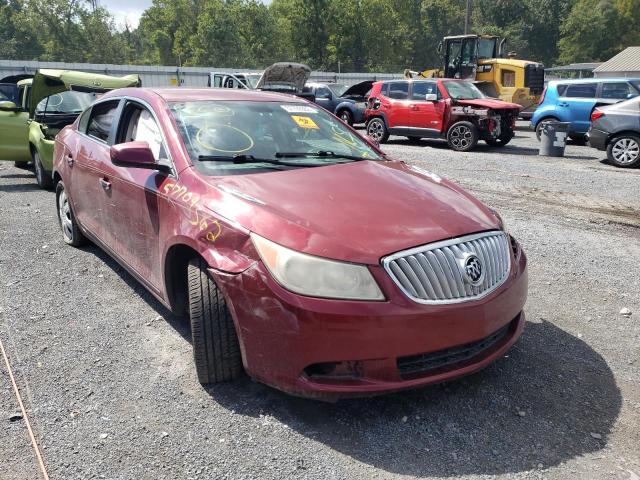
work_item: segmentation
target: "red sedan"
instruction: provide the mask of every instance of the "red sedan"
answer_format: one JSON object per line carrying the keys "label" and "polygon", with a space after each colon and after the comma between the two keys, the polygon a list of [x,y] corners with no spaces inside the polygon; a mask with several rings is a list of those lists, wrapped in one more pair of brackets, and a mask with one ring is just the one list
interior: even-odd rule
{"label": "red sedan", "polygon": [[174,313],[190,316],[197,375],[202,384],[230,380],[246,372],[255,379],[293,394],[326,398],[375,394],[420,386],[471,373],[500,357],[517,340],[525,323],[523,309],[527,293],[526,256],[516,241],[505,229],[498,215],[459,187],[427,171],[388,159],[376,146],[322,108],[299,98],[270,93],[216,89],[142,89],[118,89],[102,97],[56,137],[55,153],[56,202],[64,241],[76,247],[89,239],[113,256]]}

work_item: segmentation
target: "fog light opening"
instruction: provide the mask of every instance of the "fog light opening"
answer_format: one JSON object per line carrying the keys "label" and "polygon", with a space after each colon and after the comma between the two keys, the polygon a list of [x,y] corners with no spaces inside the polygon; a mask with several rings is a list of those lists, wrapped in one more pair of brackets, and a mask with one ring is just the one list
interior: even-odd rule
{"label": "fog light opening", "polygon": [[312,379],[337,379],[335,380],[345,379],[343,380],[362,378],[362,362],[358,361],[347,361],[343,362],[331,362],[319,363],[310,365],[303,370],[306,376]]}

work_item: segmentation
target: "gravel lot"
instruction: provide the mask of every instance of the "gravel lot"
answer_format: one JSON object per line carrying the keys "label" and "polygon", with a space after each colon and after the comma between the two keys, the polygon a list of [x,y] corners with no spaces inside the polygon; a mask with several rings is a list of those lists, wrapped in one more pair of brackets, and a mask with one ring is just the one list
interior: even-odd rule
{"label": "gravel lot", "polygon": [[[530,132],[521,130],[511,144],[502,150],[481,145],[475,153],[451,153],[443,142],[394,138],[383,148],[392,155],[456,181],[498,210],[530,256],[530,287],[525,334],[507,356],[478,374],[454,382],[390,396],[328,404],[294,398],[246,379],[205,390],[198,384],[192,364],[189,327],[171,315],[111,259],[94,246],[78,250],[63,244],[55,218],[53,193],[38,190],[31,173],[0,162],[0,332],[52,479],[133,479],[312,478],[316,479],[429,478],[640,479],[640,170],[619,170],[604,162],[605,155],[587,147],[569,144],[566,159],[537,157],[537,143]],[[8,420],[18,409],[4,363],[0,361],[0,480],[40,479],[23,420]],[[624,306],[634,313],[628,318],[618,313]]]}

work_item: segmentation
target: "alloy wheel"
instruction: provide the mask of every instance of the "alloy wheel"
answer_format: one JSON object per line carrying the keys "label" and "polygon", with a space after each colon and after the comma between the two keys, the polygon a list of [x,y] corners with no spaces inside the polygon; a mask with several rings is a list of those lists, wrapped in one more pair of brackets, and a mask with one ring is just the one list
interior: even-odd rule
{"label": "alloy wheel", "polygon": [[374,120],[369,123],[367,130],[368,135],[376,141],[380,142],[384,135],[384,126],[381,121]]}
{"label": "alloy wheel", "polygon": [[459,125],[454,127],[450,134],[450,140],[452,145],[457,149],[464,149],[468,148],[471,144],[473,139],[473,133],[470,128],[464,125]]}
{"label": "alloy wheel", "polygon": [[73,222],[70,207],[66,193],[63,189],[59,195],[58,202],[59,216],[62,229],[64,237],[71,242],[73,239]]}
{"label": "alloy wheel", "polygon": [[617,140],[613,146],[611,151],[612,155],[617,162],[622,165],[630,164],[636,161],[640,154],[640,146],[637,141],[631,138],[622,138]]}

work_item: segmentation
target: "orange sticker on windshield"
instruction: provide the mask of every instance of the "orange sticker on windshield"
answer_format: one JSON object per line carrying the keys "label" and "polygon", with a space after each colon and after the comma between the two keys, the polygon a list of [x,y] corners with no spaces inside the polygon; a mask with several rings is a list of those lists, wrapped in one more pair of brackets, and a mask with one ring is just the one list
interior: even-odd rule
{"label": "orange sticker on windshield", "polygon": [[315,122],[309,117],[305,116],[300,116],[292,115],[291,117],[298,126],[305,129],[319,129],[319,128]]}

